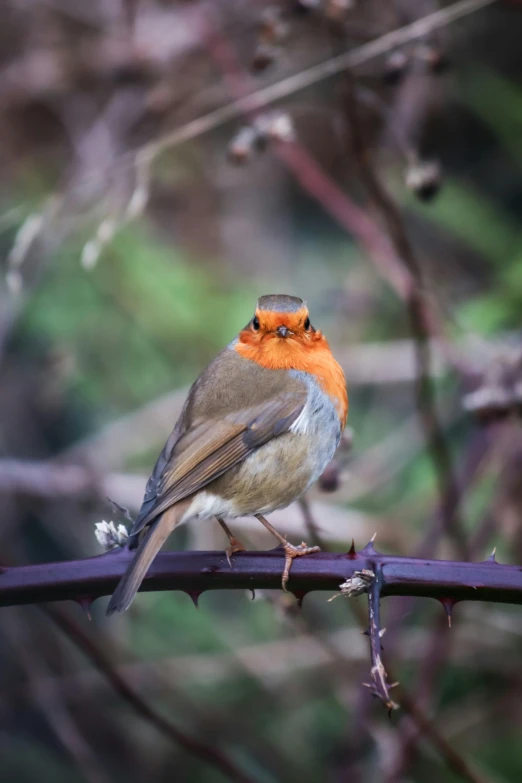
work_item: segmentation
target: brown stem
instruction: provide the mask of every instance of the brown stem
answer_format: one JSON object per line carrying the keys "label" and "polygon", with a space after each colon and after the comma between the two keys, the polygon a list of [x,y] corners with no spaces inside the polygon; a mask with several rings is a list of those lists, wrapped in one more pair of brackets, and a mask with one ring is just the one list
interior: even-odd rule
{"label": "brown stem", "polygon": [[382,220],[395,252],[409,273],[408,285],[405,299],[415,346],[417,366],[416,391],[417,406],[426,436],[428,449],[434,467],[439,489],[441,522],[446,534],[454,542],[457,553],[465,559],[468,555],[468,547],[458,514],[459,494],[453,471],[451,456],[437,412],[434,389],[431,379],[431,351],[429,339],[432,332],[432,315],[424,288],[422,270],[411,245],[399,211],[383,185],[371,160],[360,122],[352,79],[346,75],[345,106],[352,145],[362,181],[367,189],[376,212]]}
{"label": "brown stem", "polygon": [[187,735],[183,732],[144,701],[118,672],[104,652],[82,628],[60,608],[45,606],[44,610],[56,626],[60,628],[101,673],[118,695],[139,715],[153,725],[162,733],[199,759],[208,763],[221,771],[228,779],[242,783],[253,783],[252,779],[241,770],[225,755],[219,750]]}
{"label": "brown stem", "polygon": [[430,741],[437,749],[449,768],[451,769],[464,780],[470,783],[485,783],[484,778],[480,777],[468,764],[465,760],[440,733],[430,720],[425,716],[424,712],[417,704],[416,700],[412,698],[405,693],[401,693],[401,704],[406,712],[414,719],[416,726],[423,735],[427,737]]}

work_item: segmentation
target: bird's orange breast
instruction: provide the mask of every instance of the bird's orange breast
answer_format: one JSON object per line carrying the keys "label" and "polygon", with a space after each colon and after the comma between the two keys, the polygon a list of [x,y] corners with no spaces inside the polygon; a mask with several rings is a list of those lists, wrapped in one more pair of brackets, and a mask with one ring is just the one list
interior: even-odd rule
{"label": "bird's orange breast", "polygon": [[296,370],[305,372],[315,376],[322,389],[329,395],[336,407],[343,429],[345,425],[348,411],[348,397],[344,372],[333,356],[327,341],[319,330],[303,340],[291,338],[283,339],[269,336],[261,340],[247,329],[240,333],[238,341],[234,347],[235,351],[245,358],[255,362],[266,369],[279,370]]}

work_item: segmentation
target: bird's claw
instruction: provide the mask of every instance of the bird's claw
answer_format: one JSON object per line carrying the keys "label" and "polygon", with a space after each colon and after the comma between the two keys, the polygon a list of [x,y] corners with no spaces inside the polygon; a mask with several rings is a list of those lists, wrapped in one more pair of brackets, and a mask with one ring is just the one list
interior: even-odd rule
{"label": "bird's claw", "polygon": [[243,544],[235,538],[231,536],[230,541],[230,545],[226,548],[225,552],[230,568],[232,568],[231,558],[233,554],[244,551],[247,551]]}
{"label": "bird's claw", "polygon": [[282,576],[282,587],[283,591],[287,592],[286,585],[289,579],[289,572],[294,558],[314,553],[321,551],[319,546],[314,546],[310,547],[304,542],[297,546],[295,546],[287,542],[283,546],[285,554],[285,564]]}

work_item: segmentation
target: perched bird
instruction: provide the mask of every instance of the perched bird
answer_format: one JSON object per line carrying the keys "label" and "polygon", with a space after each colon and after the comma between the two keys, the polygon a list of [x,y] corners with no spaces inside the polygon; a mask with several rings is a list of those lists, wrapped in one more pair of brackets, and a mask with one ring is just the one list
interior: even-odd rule
{"label": "perched bird", "polygon": [[319,547],[292,546],[263,516],[287,506],[306,491],[318,478],[334,455],[346,422],[348,402],[344,373],[334,358],[322,333],[311,325],[307,307],[300,298],[286,295],[266,295],[258,300],[254,316],[243,330],[205,369],[192,386],[179,419],[160,456],[149,479],[141,509],[130,532],[130,546],[136,553],[110,601],[107,613],[126,610],[130,606],[152,561],[171,532],[178,524],[191,520],[216,517],[229,539],[228,556],[245,549],[233,536],[223,518],[253,515],[277,538],[284,548],[286,560],[281,582],[284,590],[293,558],[318,551]]}

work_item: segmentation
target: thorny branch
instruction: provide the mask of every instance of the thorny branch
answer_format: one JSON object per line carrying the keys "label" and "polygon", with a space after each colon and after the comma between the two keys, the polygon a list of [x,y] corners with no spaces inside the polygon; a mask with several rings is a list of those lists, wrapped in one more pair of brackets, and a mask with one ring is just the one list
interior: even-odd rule
{"label": "thorny branch", "polygon": [[[427,716],[424,710],[402,685],[400,691],[400,705],[413,720],[416,730],[427,738],[437,750],[448,766],[456,771],[462,778],[470,783],[484,783],[469,766],[466,761],[445,738]],[[310,607],[306,616],[287,611],[286,615],[297,631],[310,633],[313,626],[314,612],[310,613]],[[326,654],[344,668],[346,649],[341,657],[338,648],[329,637],[321,636],[316,640],[324,649]],[[356,595],[364,591],[371,583],[374,576],[373,572],[363,572],[359,573],[350,580],[350,590]],[[363,716],[368,705],[368,699],[356,709],[359,721]],[[350,601],[350,606],[357,620],[361,619],[357,604]],[[439,634],[439,637],[447,647],[447,639]],[[381,628],[378,638],[382,638],[385,630]],[[354,780],[353,776],[349,776],[347,780]]]}
{"label": "thorny branch", "polygon": [[[364,550],[344,554],[328,552],[318,553],[295,561],[292,566],[289,585],[291,593],[305,593],[316,590],[333,591],[363,569],[374,570],[377,564],[381,564],[383,580],[381,596],[410,596],[452,600],[456,602],[464,600],[522,604],[522,565],[500,565],[493,558],[479,563],[413,558],[383,554]],[[164,552],[157,556],[142,585],[143,591],[181,590],[195,597],[208,590],[227,589],[279,589],[283,558],[280,547],[270,551],[240,553],[234,556],[232,569],[228,563],[225,553],[213,551]],[[100,556],[78,560],[0,568],[0,607],[58,600],[93,601],[99,597],[111,594],[133,555],[126,549],[116,549]]]}
{"label": "thorny branch", "polygon": [[369,624],[368,633],[370,640],[371,664],[371,672],[372,683],[368,684],[371,693],[378,697],[390,713],[399,706],[391,698],[389,693],[390,687],[382,659],[382,651],[381,638],[384,633],[385,629],[381,627],[380,616],[380,600],[383,581],[381,564],[377,564],[373,578],[368,587],[368,612]]}
{"label": "thorny branch", "polygon": [[469,783],[485,783],[485,779],[481,777],[471,768],[467,762],[444,738],[429,719],[427,719],[422,709],[418,706],[417,702],[408,695],[401,691],[401,705],[405,712],[412,717],[419,732],[427,737],[436,748],[447,765],[451,769],[464,780],[469,781]]}
{"label": "thorny branch", "polygon": [[[390,710],[393,706],[381,657],[381,635],[379,603],[381,597],[403,595],[435,598],[446,605],[465,600],[477,600],[522,604],[522,567],[515,565],[499,565],[493,557],[481,563],[474,563],[401,557],[379,554],[371,544],[356,553],[354,546],[347,554],[321,553],[297,560],[293,565],[289,585],[291,591],[300,599],[308,592],[315,590],[335,590],[340,584],[341,594],[353,595],[354,585],[357,593],[368,591],[373,691]],[[98,557],[82,560],[3,568],[0,572],[0,606],[72,599],[87,609],[96,598],[111,594],[133,555],[125,548],[118,548]],[[268,552],[247,552],[234,556],[233,568],[229,567],[225,554],[220,552],[190,552],[162,553],[158,555],[142,585],[143,591],[180,590],[188,593],[195,603],[203,591],[219,589],[279,589],[283,554],[279,548]]]}

